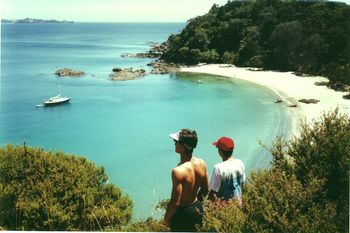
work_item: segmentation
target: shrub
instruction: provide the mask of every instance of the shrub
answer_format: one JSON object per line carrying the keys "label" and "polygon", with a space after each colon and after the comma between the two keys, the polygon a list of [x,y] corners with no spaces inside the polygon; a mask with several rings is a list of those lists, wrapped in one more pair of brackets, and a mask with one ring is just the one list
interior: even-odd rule
{"label": "shrub", "polygon": [[130,220],[132,212],[132,200],[127,196],[123,195],[120,189],[113,185],[107,183],[108,178],[103,167],[98,167],[84,158],[58,153],[53,154],[49,151],[34,148],[9,145],[0,149],[0,225],[9,230],[77,230],[85,231],[100,230],[126,224]]}
{"label": "shrub", "polygon": [[248,215],[246,229],[250,231],[313,232],[342,232],[347,231],[349,224],[349,202],[349,186],[350,144],[350,117],[341,114],[337,110],[323,115],[319,121],[315,121],[310,125],[302,123],[300,136],[288,142],[276,141],[272,150],[273,159],[272,166],[269,170],[251,174],[251,180],[247,185],[245,195],[246,204],[244,209]]}
{"label": "shrub", "polygon": [[134,222],[120,229],[121,231],[134,232],[169,232],[170,230],[168,227],[163,224],[161,220],[156,220],[152,218],[148,218],[147,220],[139,222]]}
{"label": "shrub", "polygon": [[234,205],[230,206],[218,207],[210,203],[206,209],[202,231],[232,232],[347,232],[349,227],[349,178],[350,156],[350,116],[340,114],[337,108],[335,111],[323,115],[319,121],[314,121],[312,125],[302,124],[300,135],[287,142],[277,139],[271,148],[272,158],[270,169],[253,172],[245,184],[243,191],[243,208],[239,209]]}
{"label": "shrub", "polygon": [[251,179],[246,186],[246,191],[244,195],[244,210],[247,219],[244,232],[335,232],[336,225],[331,223],[336,220],[335,205],[331,203],[316,203],[312,201],[312,197],[316,195],[320,190],[320,184],[323,181],[316,181],[305,189],[294,175],[289,176],[284,172],[278,169],[273,169],[266,171],[260,171],[252,174]]}
{"label": "shrub", "polygon": [[234,201],[227,203],[213,202],[205,201],[205,210],[203,218],[203,225],[199,227],[198,231],[207,232],[233,232],[237,233],[241,232],[246,219],[244,214]]}

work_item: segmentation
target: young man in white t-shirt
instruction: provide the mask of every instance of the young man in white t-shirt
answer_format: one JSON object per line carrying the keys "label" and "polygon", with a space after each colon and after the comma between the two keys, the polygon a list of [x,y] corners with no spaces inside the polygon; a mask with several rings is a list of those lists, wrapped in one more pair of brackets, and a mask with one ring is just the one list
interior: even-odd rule
{"label": "young man in white t-shirt", "polygon": [[244,165],[242,161],[238,159],[231,157],[234,149],[234,141],[230,138],[226,137],[222,137],[212,144],[218,148],[219,156],[222,158],[223,162],[216,164],[211,175],[209,185],[209,199],[212,200],[220,199],[225,200],[236,199],[241,206],[242,202],[241,198],[242,192],[243,184],[246,178]]}

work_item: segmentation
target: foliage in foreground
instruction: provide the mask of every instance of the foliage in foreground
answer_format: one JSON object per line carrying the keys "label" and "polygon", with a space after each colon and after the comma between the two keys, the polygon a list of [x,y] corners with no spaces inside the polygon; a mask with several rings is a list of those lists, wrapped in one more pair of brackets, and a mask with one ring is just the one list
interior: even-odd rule
{"label": "foliage in foreground", "polygon": [[303,124],[300,137],[294,138],[288,143],[277,140],[272,149],[273,158],[271,169],[253,172],[245,186],[243,198],[244,202],[243,208],[239,209],[234,202],[223,207],[211,203],[207,204],[203,225],[199,230],[204,231],[231,232],[346,232],[349,228],[349,182],[350,148],[350,117],[339,114],[337,110],[323,116],[321,120],[314,123],[310,126]]}
{"label": "foliage in foreground", "polygon": [[148,219],[144,221],[140,221],[131,223],[126,226],[125,226],[120,229],[118,229],[118,231],[129,232],[170,232],[170,229],[162,223],[162,220],[157,220],[152,218],[148,218]]}
{"label": "foliage in foreground", "polygon": [[239,208],[235,202],[224,203],[205,201],[205,213],[203,219],[203,225],[199,226],[199,230],[203,232],[233,232],[238,233],[242,232],[244,224],[246,221],[246,217],[243,211]]}
{"label": "foliage in foreground", "polygon": [[121,190],[115,186],[107,183],[108,178],[103,167],[98,167],[84,158],[58,153],[53,154],[49,151],[21,146],[14,147],[10,145],[0,149],[0,225],[9,230],[73,230],[88,231],[110,229],[128,223],[131,217],[133,204],[130,198],[122,194]]}

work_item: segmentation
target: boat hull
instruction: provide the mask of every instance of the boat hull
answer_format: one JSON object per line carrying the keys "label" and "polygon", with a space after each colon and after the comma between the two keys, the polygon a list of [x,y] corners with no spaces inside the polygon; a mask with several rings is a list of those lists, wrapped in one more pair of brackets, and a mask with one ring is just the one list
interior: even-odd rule
{"label": "boat hull", "polygon": [[44,102],[43,105],[46,107],[54,106],[59,105],[65,104],[70,102],[69,101],[72,99],[70,98],[62,98],[60,99],[51,101],[49,100]]}

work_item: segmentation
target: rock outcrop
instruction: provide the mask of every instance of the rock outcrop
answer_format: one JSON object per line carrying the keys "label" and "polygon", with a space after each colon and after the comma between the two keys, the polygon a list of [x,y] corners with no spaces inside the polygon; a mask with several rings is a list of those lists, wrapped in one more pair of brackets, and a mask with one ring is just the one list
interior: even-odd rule
{"label": "rock outcrop", "polygon": [[71,69],[65,68],[61,69],[60,69],[55,72],[55,75],[62,76],[77,77],[81,77],[85,75],[86,74],[82,71],[75,71]]}
{"label": "rock outcrop", "polygon": [[130,53],[126,53],[121,55],[123,57],[128,57],[145,58],[157,58],[161,57],[162,53],[167,50],[167,44],[166,42],[162,43],[149,42],[149,44],[151,47],[149,51],[142,53],[138,53],[134,54]]}
{"label": "rock outcrop", "polygon": [[132,70],[134,69],[132,68],[123,68],[125,69],[119,68],[113,68],[113,74],[112,72],[109,76],[111,81],[124,81],[131,80],[142,77],[142,76],[146,75],[146,71],[143,69]]}
{"label": "rock outcrop", "polygon": [[[151,47],[148,52],[142,53],[133,54],[129,53],[123,54],[122,57],[126,57],[149,58],[160,58],[163,53],[167,50],[167,46],[168,46],[167,42],[159,43],[150,42],[148,43]],[[153,68],[151,72],[151,74],[163,74],[174,73],[178,71],[179,70],[179,66],[174,64],[170,64],[165,62],[162,60],[156,59],[156,60],[146,65],[148,66],[152,66]],[[135,76],[137,77],[145,75],[145,73],[138,72],[136,72],[140,70],[133,71],[132,69],[124,70],[122,71],[126,71],[119,74],[120,70],[116,70],[120,68],[114,68],[113,71],[118,73],[115,74],[111,74],[112,78],[112,80],[126,80],[135,79],[133,78],[121,78],[122,76],[129,77]],[[135,74],[130,74],[133,73]]]}
{"label": "rock outcrop", "polygon": [[314,104],[318,104],[316,103],[320,102],[320,100],[314,99],[299,99],[301,100],[297,100],[302,103],[311,104],[311,103]]}
{"label": "rock outcrop", "polygon": [[147,64],[148,66],[152,66],[153,68],[151,72],[151,74],[163,74],[174,73],[178,71],[180,67],[174,64],[170,64],[165,62],[161,60],[158,60],[151,63]]}

